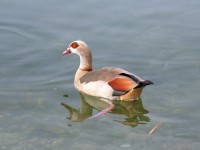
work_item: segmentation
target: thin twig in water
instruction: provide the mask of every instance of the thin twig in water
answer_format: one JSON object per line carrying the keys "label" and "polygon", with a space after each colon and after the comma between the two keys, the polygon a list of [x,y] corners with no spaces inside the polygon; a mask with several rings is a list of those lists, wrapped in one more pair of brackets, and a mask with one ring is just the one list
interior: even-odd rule
{"label": "thin twig in water", "polygon": [[150,135],[162,124],[160,123],[158,124],[157,124],[150,130],[149,135]]}

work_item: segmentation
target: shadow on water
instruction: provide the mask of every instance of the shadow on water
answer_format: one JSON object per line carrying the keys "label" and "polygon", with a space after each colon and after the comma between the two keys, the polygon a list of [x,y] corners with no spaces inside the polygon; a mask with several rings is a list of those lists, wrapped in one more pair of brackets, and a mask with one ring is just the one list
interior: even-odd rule
{"label": "shadow on water", "polygon": [[[140,100],[132,101],[112,101],[112,103],[116,106],[108,113],[116,115],[114,114],[117,114],[121,116],[118,118],[116,117],[115,116],[113,121],[118,122],[122,124],[134,127],[138,125],[139,124],[145,124],[145,123],[150,121],[150,120],[147,116],[143,115],[148,113],[148,111],[143,107],[142,100],[143,99],[138,99]],[[82,122],[87,119],[91,117],[93,114],[93,110],[95,109],[99,111],[101,111],[109,107],[109,104],[105,102],[102,98],[92,96],[81,93],[80,94],[80,108],[74,108],[67,104],[62,102],[61,105],[69,112],[69,116],[66,118],[70,120],[70,121],[77,122]],[[122,114],[125,117],[121,117]]]}

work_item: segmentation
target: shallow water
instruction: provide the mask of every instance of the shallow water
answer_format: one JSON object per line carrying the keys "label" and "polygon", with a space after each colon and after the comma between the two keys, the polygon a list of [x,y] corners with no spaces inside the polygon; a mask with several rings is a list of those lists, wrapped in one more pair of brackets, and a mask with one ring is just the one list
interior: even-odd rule
{"label": "shallow water", "polygon": [[[105,1],[87,0],[83,2],[43,0],[27,1],[2,0],[0,4],[0,109],[0,149],[4,150],[38,149],[71,149],[75,150],[124,149],[198,149],[200,139],[199,94],[200,84],[200,54],[199,50],[200,44],[200,2],[196,0],[169,1],[165,0],[139,1]],[[92,119],[84,118],[80,123],[65,118],[71,114],[61,105],[61,101],[78,111],[82,107],[79,93],[73,88],[73,77],[79,63],[78,56],[72,55],[62,58],[62,52],[70,42],[77,39],[81,39],[88,43],[93,53],[94,68],[109,66],[121,67],[142,77],[153,81],[155,85],[146,87],[141,98],[142,105],[137,105],[145,110],[131,108],[132,117],[136,113],[134,120],[118,107],[108,115]],[[149,131],[157,124],[162,124],[149,136]],[[92,109],[92,115],[99,113],[96,109]]]}

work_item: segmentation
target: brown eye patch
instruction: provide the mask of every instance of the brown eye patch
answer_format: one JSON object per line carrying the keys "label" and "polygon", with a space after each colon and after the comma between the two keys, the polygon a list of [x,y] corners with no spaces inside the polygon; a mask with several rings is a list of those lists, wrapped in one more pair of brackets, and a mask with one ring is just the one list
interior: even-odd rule
{"label": "brown eye patch", "polygon": [[76,42],[74,42],[69,46],[73,48],[74,48],[74,49],[78,47],[80,45]]}

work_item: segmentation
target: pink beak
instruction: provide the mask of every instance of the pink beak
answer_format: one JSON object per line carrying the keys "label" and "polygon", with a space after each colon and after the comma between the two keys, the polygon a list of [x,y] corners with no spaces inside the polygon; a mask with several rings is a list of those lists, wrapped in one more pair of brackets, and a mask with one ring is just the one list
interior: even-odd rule
{"label": "pink beak", "polygon": [[65,55],[72,53],[70,52],[72,51],[68,48],[65,50],[64,50],[62,54]]}

